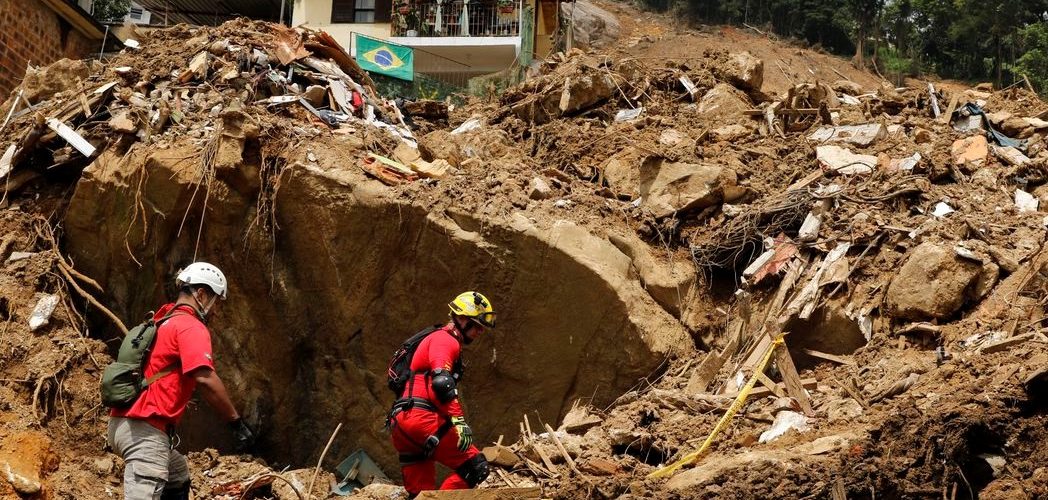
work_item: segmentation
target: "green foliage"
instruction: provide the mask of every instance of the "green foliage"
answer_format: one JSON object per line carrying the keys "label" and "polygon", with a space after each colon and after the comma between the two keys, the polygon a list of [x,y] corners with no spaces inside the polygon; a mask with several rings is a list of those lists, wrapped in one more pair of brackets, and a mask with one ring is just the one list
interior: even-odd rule
{"label": "green foliage", "polygon": [[[923,72],[931,72],[943,77],[974,81],[993,81],[1000,85],[1009,85],[1023,73],[1040,82],[1048,78],[1044,69],[1048,48],[1048,19],[1041,18],[1048,9],[1048,0],[650,0],[635,0],[653,10],[677,14],[681,18],[709,24],[745,24],[772,31],[781,37],[802,40],[842,56],[852,56],[866,64],[875,62],[879,69],[898,76],[919,76]],[[1048,89],[1048,85],[1038,85],[1038,89]]]}
{"label": "green foliage", "polygon": [[1021,45],[1025,51],[1015,64],[1015,72],[1019,75],[1025,75],[1029,78],[1035,89],[1043,95],[1048,93],[1048,24],[1041,22],[1024,27],[1018,34]]}
{"label": "green foliage", "polygon": [[118,21],[127,15],[131,7],[130,0],[94,0],[92,4],[92,14],[94,18],[100,21]]}

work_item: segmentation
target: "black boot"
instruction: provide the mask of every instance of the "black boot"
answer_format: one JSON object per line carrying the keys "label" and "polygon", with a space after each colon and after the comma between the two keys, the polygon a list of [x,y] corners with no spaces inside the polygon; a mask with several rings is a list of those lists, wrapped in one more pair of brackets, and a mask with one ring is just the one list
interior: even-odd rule
{"label": "black boot", "polygon": [[160,499],[163,500],[189,500],[190,488],[190,482],[188,481],[180,485],[167,484],[162,493]]}

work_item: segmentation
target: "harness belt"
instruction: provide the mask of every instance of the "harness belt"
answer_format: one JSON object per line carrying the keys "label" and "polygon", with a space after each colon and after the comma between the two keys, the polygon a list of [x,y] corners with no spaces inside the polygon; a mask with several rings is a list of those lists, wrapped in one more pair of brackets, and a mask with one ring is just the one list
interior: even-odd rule
{"label": "harness belt", "polygon": [[451,419],[445,419],[444,423],[439,427],[435,433],[427,437],[424,443],[419,443],[414,440],[405,432],[396,425],[395,419],[398,414],[416,408],[422,410],[436,413],[438,408],[427,399],[415,397],[407,397],[396,401],[393,406],[387,418],[387,425],[390,429],[401,433],[404,438],[419,449],[419,453],[399,453],[399,460],[402,465],[424,462],[431,457],[442,439],[453,426]]}

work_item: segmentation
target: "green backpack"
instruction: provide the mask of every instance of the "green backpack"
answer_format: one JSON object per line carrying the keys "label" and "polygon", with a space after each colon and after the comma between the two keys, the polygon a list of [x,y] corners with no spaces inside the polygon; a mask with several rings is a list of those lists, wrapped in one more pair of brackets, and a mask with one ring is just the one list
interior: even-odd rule
{"label": "green backpack", "polygon": [[125,409],[133,405],[143,391],[157,380],[174,372],[180,363],[176,362],[146,379],[143,375],[145,367],[155,343],[158,327],[175,314],[171,313],[155,321],[151,318],[131,329],[124,338],[115,361],[109,364],[104,370],[101,383],[101,398],[104,405],[112,408]]}

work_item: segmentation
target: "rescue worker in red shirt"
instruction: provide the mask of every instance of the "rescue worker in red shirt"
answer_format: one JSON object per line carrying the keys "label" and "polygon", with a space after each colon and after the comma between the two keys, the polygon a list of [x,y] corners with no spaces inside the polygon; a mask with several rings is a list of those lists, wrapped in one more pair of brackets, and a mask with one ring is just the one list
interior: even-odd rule
{"label": "rescue worker in red shirt", "polygon": [[205,319],[215,311],[219,299],[226,299],[227,285],[225,276],[216,266],[203,262],[195,262],[179,272],[176,281],[181,293],[175,303],[165,305],[153,316],[158,325],[154,347],[147,362],[143,375],[146,379],[154,378],[130,408],[111,410],[108,426],[108,444],[125,460],[124,483],[124,500],[183,500],[189,498],[190,489],[188,464],[185,457],[175,450],[176,440],[174,431],[195,389],[199,387],[204,399],[233,430],[236,446],[240,452],[253,444],[255,436],[244,422],[231,401],[222,380],[214,371],[210,335]]}
{"label": "rescue worker in red shirt", "polygon": [[470,291],[460,294],[450,303],[451,321],[429,335],[418,345],[410,363],[411,377],[400,399],[395,402],[390,414],[391,440],[399,454],[405,487],[411,499],[424,490],[431,490],[436,488],[435,462],[439,462],[453,471],[443,482],[439,489],[466,489],[475,487],[484,481],[489,473],[488,462],[473,444],[472,430],[466,422],[458,396],[457,385],[462,373],[460,354],[461,345],[471,343],[488,328],[494,328],[495,313],[490,301],[480,293]]}

